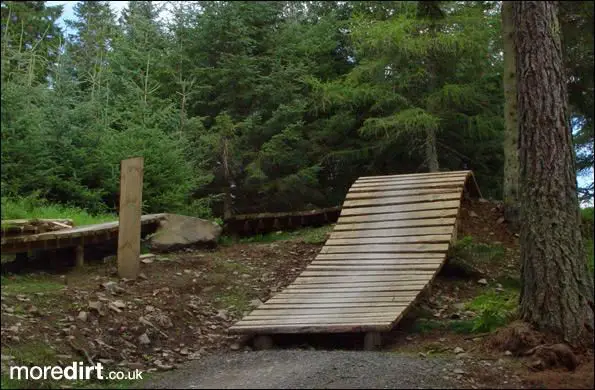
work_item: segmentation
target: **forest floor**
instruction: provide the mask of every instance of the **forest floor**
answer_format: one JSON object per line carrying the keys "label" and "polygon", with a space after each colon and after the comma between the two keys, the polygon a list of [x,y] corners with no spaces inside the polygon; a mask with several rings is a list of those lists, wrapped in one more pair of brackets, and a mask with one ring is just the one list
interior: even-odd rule
{"label": "forest floor", "polygon": [[[519,281],[518,238],[507,230],[498,203],[474,202],[464,204],[457,245],[449,255],[450,259],[428,292],[387,337],[378,358],[365,358],[358,364],[352,354],[361,349],[362,337],[352,335],[284,337],[276,340],[276,351],[253,352],[243,337],[228,335],[226,329],[259,302],[264,301],[293,281],[320,250],[333,226],[287,233],[277,233],[236,241],[226,238],[216,250],[188,250],[157,256],[156,260],[141,265],[142,276],[136,281],[118,280],[113,258],[75,270],[52,273],[41,272],[2,276],[1,295],[2,388],[95,387],[180,386],[194,384],[209,387],[203,380],[210,371],[199,367],[234,361],[235,381],[250,376],[250,364],[241,360],[268,362],[267,357],[300,361],[312,360],[299,354],[299,350],[320,362],[321,376],[337,369],[343,358],[334,358],[323,364],[324,359],[315,355],[330,350],[344,358],[346,370],[366,369],[366,363],[374,366],[372,387],[388,386],[483,388],[593,388],[593,350],[578,356],[580,365],[573,371],[559,368],[537,371],[531,359],[493,348],[495,334],[512,321],[518,297]],[[143,370],[143,381],[91,381],[81,382],[18,381],[7,378],[10,365],[36,365],[69,364],[75,360],[99,362],[114,370]],[[361,379],[336,383],[316,382],[305,378],[304,387],[366,386]],[[389,382],[381,382],[379,366],[408,371],[407,379],[398,375]],[[286,366],[295,386],[297,363]],[[210,384],[221,389],[225,382]]]}

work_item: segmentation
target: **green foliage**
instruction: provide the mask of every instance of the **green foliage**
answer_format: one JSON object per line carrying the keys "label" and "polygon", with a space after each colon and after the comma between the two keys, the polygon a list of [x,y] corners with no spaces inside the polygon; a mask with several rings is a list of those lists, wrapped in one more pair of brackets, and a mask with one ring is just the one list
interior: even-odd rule
{"label": "green foliage", "polygon": [[77,207],[51,203],[34,195],[24,197],[13,198],[5,197],[2,198],[1,209],[2,220],[13,219],[31,219],[35,218],[46,219],[58,219],[63,218],[68,219],[72,219],[75,226],[80,226],[98,223],[109,222],[117,220],[117,215],[113,214],[102,214],[94,215],[90,214],[85,210]]}
{"label": "green foliage", "polygon": [[[285,232],[283,231],[273,232],[265,234],[259,234],[244,238],[239,239],[239,243],[269,243],[279,241],[285,241],[290,240],[302,242],[308,244],[322,244],[326,242],[327,236],[333,229],[333,225],[327,225],[325,226],[301,229]],[[234,242],[233,238],[221,236],[221,244],[231,244]]]}
{"label": "green foliage", "polygon": [[518,290],[506,290],[500,292],[494,291],[490,291],[477,297],[467,305],[468,309],[477,313],[477,317],[474,318],[473,323],[472,332],[491,332],[497,328],[505,325],[513,319],[516,314],[519,300],[519,295]]}
{"label": "green foliage", "polygon": [[[51,7],[42,2],[2,2],[1,196],[16,198],[36,193],[52,203],[72,205],[98,215],[117,210],[120,158],[145,156],[144,212],[175,212],[219,219],[225,211],[236,213],[288,211],[340,205],[348,188],[358,176],[420,172],[427,168],[428,154],[436,154],[441,170],[473,169],[485,197],[499,198],[502,179],[502,110],[499,5],[495,2],[173,2],[171,18],[160,18],[160,4],[146,1],[130,2],[118,20],[107,1],[77,2],[66,38],[57,22],[63,7]],[[560,6],[567,64],[572,75],[569,90],[573,119],[581,127],[576,136],[579,171],[592,164],[592,72],[592,5],[572,1]]]}
{"label": "green foliage", "polygon": [[471,263],[487,263],[498,262],[504,259],[505,253],[504,247],[500,244],[490,244],[475,242],[472,236],[466,236],[456,242],[453,249],[453,257],[455,257]]}

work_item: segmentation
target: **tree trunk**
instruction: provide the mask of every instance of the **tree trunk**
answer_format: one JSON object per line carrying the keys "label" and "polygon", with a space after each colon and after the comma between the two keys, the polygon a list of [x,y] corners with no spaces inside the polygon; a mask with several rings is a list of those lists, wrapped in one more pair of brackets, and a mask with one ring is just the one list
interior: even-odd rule
{"label": "tree trunk", "polygon": [[438,172],[439,170],[438,156],[437,155],[436,134],[434,129],[427,129],[425,148],[426,146],[426,159],[428,166],[430,172]]}
{"label": "tree trunk", "polygon": [[517,110],[515,48],[513,33],[514,33],[513,25],[512,2],[502,2],[502,30],[504,61],[503,81],[505,102],[504,109],[505,128],[504,143],[504,163],[503,194],[505,217],[513,231],[518,231],[519,201],[519,178],[518,125]]}
{"label": "tree trunk", "polygon": [[521,272],[522,288],[520,300],[520,312],[522,319],[534,324],[538,329],[555,333],[570,343],[580,342],[583,336],[593,331],[593,281],[587,268],[586,257],[580,232],[580,217],[570,129],[567,122],[566,80],[563,67],[560,32],[557,16],[557,2],[514,1],[513,12],[517,65],[517,96],[519,117],[520,147],[521,231],[520,235],[522,268]]}

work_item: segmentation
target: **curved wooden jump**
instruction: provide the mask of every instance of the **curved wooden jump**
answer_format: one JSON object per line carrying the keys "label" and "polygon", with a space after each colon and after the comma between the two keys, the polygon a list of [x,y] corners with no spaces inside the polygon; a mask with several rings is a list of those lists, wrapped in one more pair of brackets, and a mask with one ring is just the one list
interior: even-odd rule
{"label": "curved wooden jump", "polygon": [[471,195],[480,195],[471,171],[361,177],[350,188],[337,223],[330,237],[315,259],[293,283],[229,328],[230,333],[270,334],[275,333],[328,333],[389,331],[401,319],[405,312],[439,272],[445,260],[450,243],[456,239],[457,218],[465,188]]}

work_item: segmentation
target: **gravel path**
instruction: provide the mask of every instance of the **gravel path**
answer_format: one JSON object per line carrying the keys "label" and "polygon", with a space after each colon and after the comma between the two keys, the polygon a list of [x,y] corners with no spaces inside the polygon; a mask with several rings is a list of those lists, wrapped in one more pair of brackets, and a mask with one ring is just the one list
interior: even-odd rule
{"label": "gravel path", "polygon": [[457,388],[457,383],[444,377],[461,367],[456,361],[436,358],[425,359],[413,356],[387,352],[342,351],[282,350],[258,351],[215,354],[190,363],[186,367],[164,374],[158,379],[143,384],[143,388],[210,388],[214,389],[247,388],[400,388]]}

